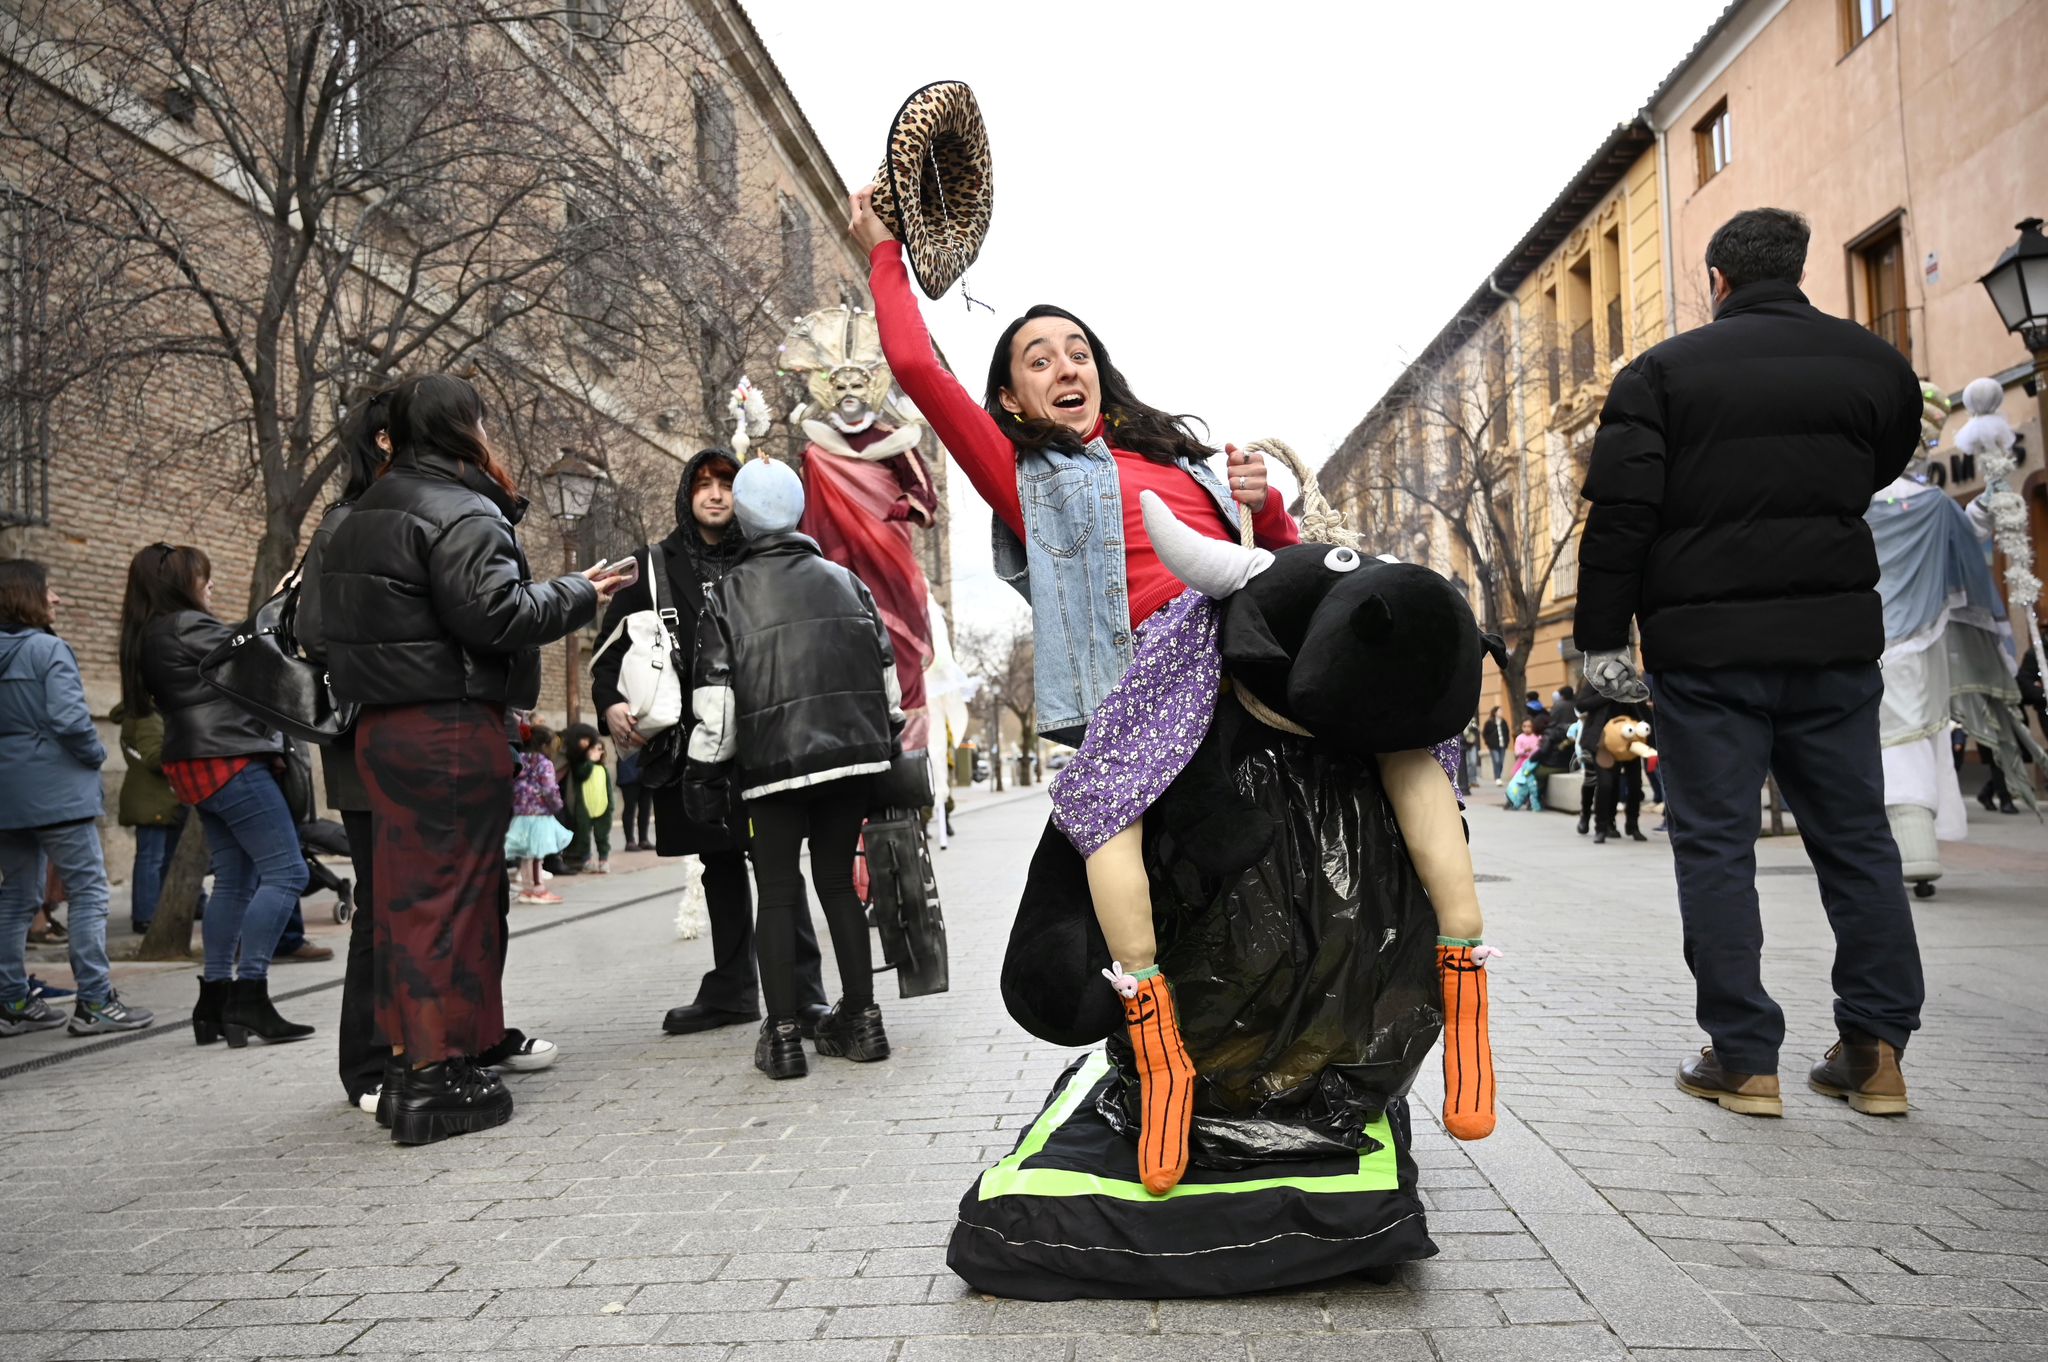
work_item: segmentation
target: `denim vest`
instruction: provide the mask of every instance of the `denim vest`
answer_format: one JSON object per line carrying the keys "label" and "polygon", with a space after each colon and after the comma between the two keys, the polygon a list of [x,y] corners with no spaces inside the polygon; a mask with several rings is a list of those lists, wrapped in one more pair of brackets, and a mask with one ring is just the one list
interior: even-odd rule
{"label": "denim vest", "polygon": [[[1048,449],[1018,453],[1017,477],[1025,534],[1021,541],[997,516],[993,523],[994,570],[1030,601],[1033,615],[1037,728],[1047,738],[1075,738],[1130,665],[1133,655],[1125,561],[1123,508],[1115,461],[1105,441],[1097,438],[1077,453]],[[1237,502],[1205,462],[1182,459],[1175,462],[1213,497],[1228,524],[1238,523]]]}

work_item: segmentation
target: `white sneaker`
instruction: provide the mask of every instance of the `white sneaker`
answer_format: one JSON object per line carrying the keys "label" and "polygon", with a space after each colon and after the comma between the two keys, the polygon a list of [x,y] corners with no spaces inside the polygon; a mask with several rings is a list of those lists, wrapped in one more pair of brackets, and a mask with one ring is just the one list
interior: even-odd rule
{"label": "white sneaker", "polygon": [[364,1112],[372,1115],[376,1114],[381,1093],[381,1085],[370,1087],[358,1097],[356,1105]]}
{"label": "white sneaker", "polygon": [[528,1036],[524,1038],[518,1049],[491,1067],[501,1072],[531,1072],[546,1069],[555,1063],[559,1055],[559,1050],[555,1043],[541,1038]]}

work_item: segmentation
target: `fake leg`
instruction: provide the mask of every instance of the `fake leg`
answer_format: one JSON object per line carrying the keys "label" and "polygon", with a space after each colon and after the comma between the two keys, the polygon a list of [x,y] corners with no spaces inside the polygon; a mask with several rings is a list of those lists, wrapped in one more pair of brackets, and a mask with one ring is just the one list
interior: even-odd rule
{"label": "fake leg", "polygon": [[1435,911],[1438,924],[1438,961],[1444,996],[1444,1125],[1456,1139],[1482,1139],[1494,1129],[1494,1088],[1484,959],[1492,951],[1482,945],[1483,918],[1477,899],[1469,850],[1454,792],[1431,751],[1421,750],[1381,755],[1378,760],[1383,783],[1419,877]]}
{"label": "fake leg", "polygon": [[1086,872],[1097,917],[1114,962],[1110,980],[1123,997],[1126,1019],[1139,1073],[1141,1094],[1140,1178],[1151,1193],[1161,1195],[1175,1187],[1187,1168],[1195,1070],[1182,1039],[1168,982],[1157,969],[1149,883],[1142,860],[1142,819],[1118,833],[1085,860]]}

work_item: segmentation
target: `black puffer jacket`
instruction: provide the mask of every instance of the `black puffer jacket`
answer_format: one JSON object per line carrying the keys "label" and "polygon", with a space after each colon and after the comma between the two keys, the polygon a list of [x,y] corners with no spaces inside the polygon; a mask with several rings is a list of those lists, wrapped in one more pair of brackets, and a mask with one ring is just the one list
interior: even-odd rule
{"label": "black puffer jacket", "polygon": [[142,675],[153,707],[163,715],[164,731],[161,759],[166,762],[212,757],[281,754],[284,750],[283,737],[200,679],[199,664],[212,651],[233,637],[232,628],[207,613],[190,610],[156,617],[145,626],[142,647]]}
{"label": "black puffer jacket", "polygon": [[326,545],[321,566],[322,626],[335,692],[363,705],[414,704],[439,700],[472,699],[521,709],[535,705],[541,688],[539,648],[590,622],[596,611],[596,587],[578,575],[535,584],[512,528],[526,508],[473,466],[440,455],[400,453],[389,471],[366,491]]}
{"label": "black puffer jacket", "polygon": [[1575,641],[1586,652],[1627,647],[1630,616],[1638,617],[1647,669],[1811,668],[1873,662],[1885,646],[1876,554],[1863,516],[1874,494],[1898,476],[1917,447],[1922,402],[1918,381],[1905,357],[1874,333],[1813,308],[1794,284],[1767,280],[1734,290],[1709,324],[1656,345],[1617,375],[1604,409],[1583,494],[1592,502],[1581,545]]}
{"label": "black puffer jacket", "polygon": [[[301,592],[294,622],[294,634],[304,656],[323,667],[329,667],[323,590],[326,550],[352,510],[354,502],[345,501],[333,505],[324,513],[301,563]],[[368,796],[357,765],[353,749],[354,733],[352,729],[322,747],[321,766],[328,807],[338,812],[369,812]]]}
{"label": "black puffer jacket", "polygon": [[815,541],[790,531],[746,542],[735,565],[711,592],[699,623],[693,701],[697,725],[690,737],[687,781],[700,786],[716,779],[727,762],[736,763],[740,795],[750,798],[886,769],[897,755],[904,720],[890,640],[869,591],[853,573],[823,558]]}

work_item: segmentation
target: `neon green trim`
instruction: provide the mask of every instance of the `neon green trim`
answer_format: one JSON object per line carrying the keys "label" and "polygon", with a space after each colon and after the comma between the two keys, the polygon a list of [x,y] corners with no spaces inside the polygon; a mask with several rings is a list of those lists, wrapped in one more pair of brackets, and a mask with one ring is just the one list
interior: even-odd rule
{"label": "neon green trim", "polygon": [[1468,939],[1443,936],[1439,935],[1436,942],[1441,947],[1464,948],[1474,947],[1484,944],[1482,938],[1476,938]]}
{"label": "neon green trim", "polygon": [[1158,1197],[1138,1182],[1057,1169],[1028,1169],[1021,1166],[1042,1151],[1054,1131],[1067,1122],[1110,1067],[1107,1057],[1099,1050],[1091,1054],[1054,1103],[1034,1124],[1016,1150],[981,1175],[978,1200],[1014,1195],[1061,1196],[1104,1196],[1127,1201],[1151,1202],[1174,1198],[1286,1188],[1311,1193],[1357,1193],[1395,1190],[1398,1186],[1398,1167],[1390,1129],[1383,1114],[1366,1128],[1366,1135],[1379,1146],[1371,1151],[1361,1151],[1357,1173],[1302,1177],[1280,1177],[1219,1185],[1183,1184]]}
{"label": "neon green trim", "polygon": [[1156,964],[1131,972],[1130,977],[1138,981],[1142,981],[1159,976],[1160,970]]}

